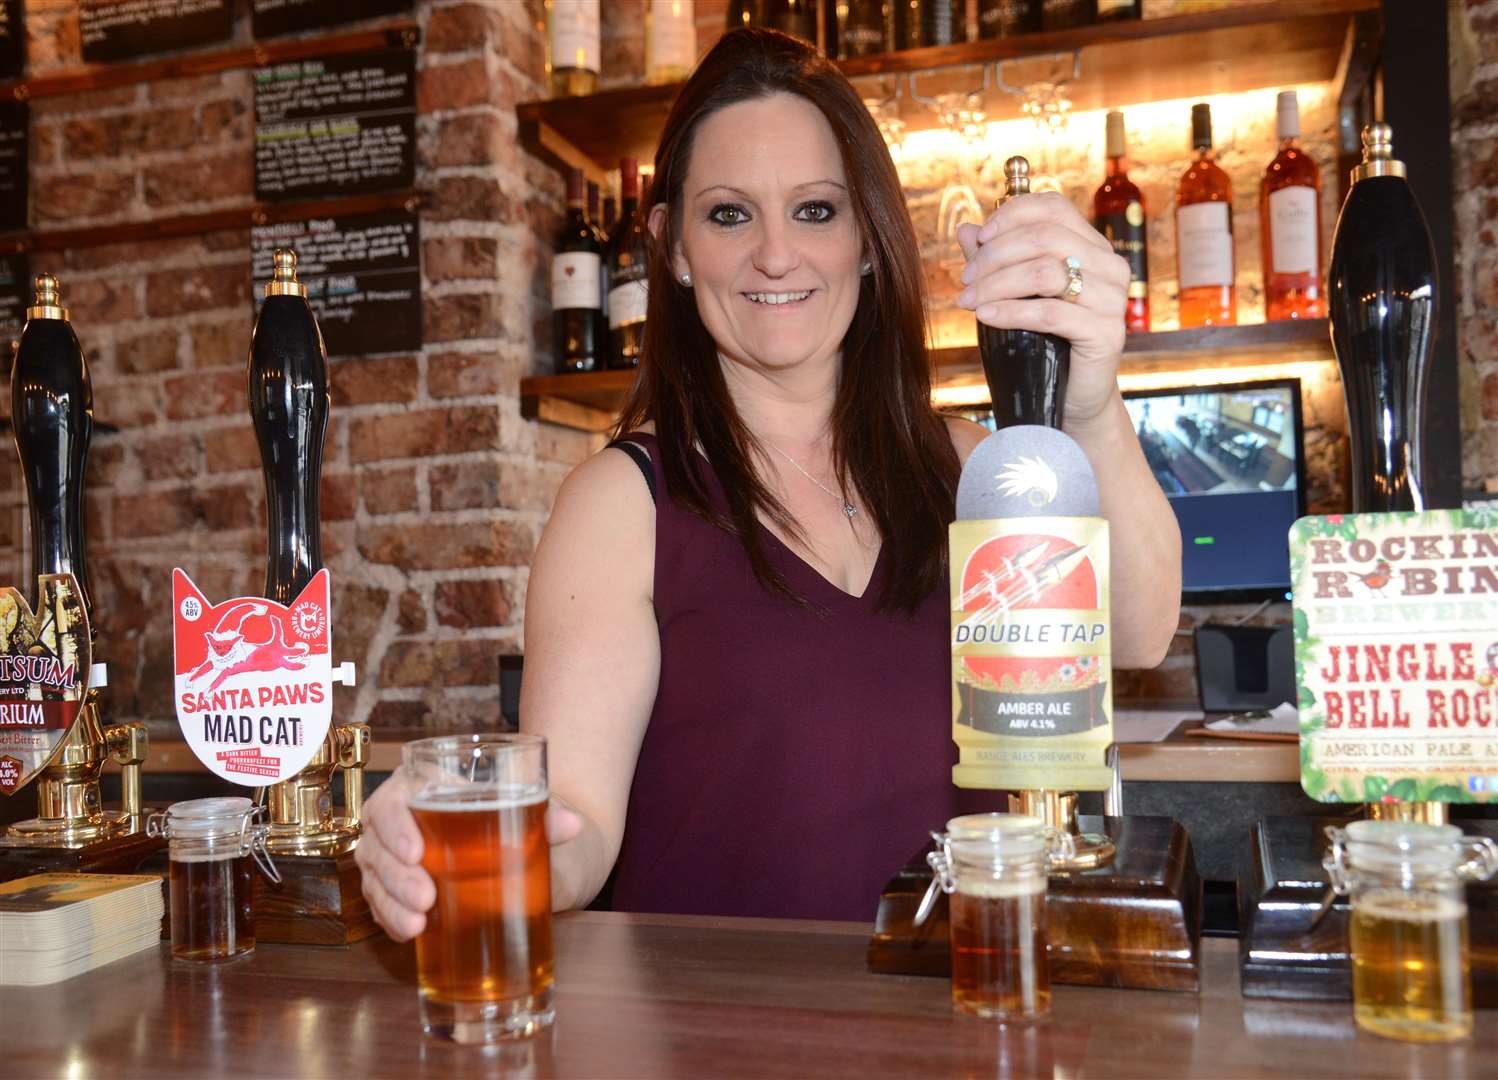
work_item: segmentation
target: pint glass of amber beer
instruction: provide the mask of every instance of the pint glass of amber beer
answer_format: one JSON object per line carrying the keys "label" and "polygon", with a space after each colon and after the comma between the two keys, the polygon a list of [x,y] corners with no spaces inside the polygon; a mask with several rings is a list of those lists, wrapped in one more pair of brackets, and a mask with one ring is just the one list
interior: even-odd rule
{"label": "pint glass of amber beer", "polygon": [[404,767],[415,787],[409,804],[424,841],[422,864],[436,884],[436,899],[417,943],[417,967],[424,1027],[428,1034],[471,1044],[529,1035],[550,1024],[554,1016],[549,849],[544,823],[548,795],[545,740],[535,735],[474,734],[413,741],[403,748]]}
{"label": "pint glass of amber beer", "polygon": [[948,821],[945,833],[933,833],[939,847],[929,858],[941,888],[949,894],[949,922],[953,1001],[961,1011],[988,1018],[1018,1022],[1039,1019],[1049,1014],[1051,997],[1046,932],[1046,894],[1051,850],[1068,842],[1066,835],[1049,832],[1039,817],[996,813],[966,815]]}
{"label": "pint glass of amber beer", "polygon": [[1465,1038],[1473,1028],[1465,881],[1488,878],[1498,866],[1498,845],[1485,838],[1465,838],[1458,827],[1369,819],[1327,831],[1332,844],[1325,865],[1337,891],[1351,895],[1349,946],[1352,964],[1355,1020],[1367,1031],[1407,1041],[1429,1042]]}

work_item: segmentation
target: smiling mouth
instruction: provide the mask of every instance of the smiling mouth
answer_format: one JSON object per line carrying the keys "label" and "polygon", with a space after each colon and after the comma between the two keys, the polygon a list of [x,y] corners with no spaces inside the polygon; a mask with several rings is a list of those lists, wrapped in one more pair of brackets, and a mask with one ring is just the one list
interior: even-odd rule
{"label": "smiling mouth", "polygon": [[777,306],[799,302],[808,298],[811,294],[812,290],[789,292],[755,292],[743,294],[750,302],[768,306]]}

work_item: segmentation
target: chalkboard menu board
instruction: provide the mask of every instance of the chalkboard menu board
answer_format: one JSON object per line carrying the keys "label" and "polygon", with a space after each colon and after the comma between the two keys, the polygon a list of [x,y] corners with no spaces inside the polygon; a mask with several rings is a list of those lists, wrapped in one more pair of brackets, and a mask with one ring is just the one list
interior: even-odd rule
{"label": "chalkboard menu board", "polygon": [[4,353],[8,367],[10,353],[7,343],[18,339],[24,326],[26,309],[30,306],[33,296],[29,274],[29,259],[25,253],[0,254],[0,348]]}
{"label": "chalkboard menu board", "polygon": [[415,51],[398,48],[260,67],[256,72],[255,192],[258,201],[342,195],[411,187],[415,173]]}
{"label": "chalkboard menu board", "polygon": [[29,105],[24,102],[0,101],[0,231],[14,231],[26,229],[28,225],[29,191],[28,173]]}
{"label": "chalkboard menu board", "polygon": [[330,355],[345,355],[416,350],[422,346],[422,322],[418,216],[414,212],[391,210],[367,214],[313,219],[252,228],[252,275],[258,284],[273,277],[272,251],[279,247],[291,247],[298,256],[297,277],[307,288],[308,298],[317,316]]}
{"label": "chalkboard menu board", "polygon": [[233,6],[231,0],[78,0],[83,60],[91,63],[114,62],[162,52],[204,45],[229,39],[233,31]]}
{"label": "chalkboard menu board", "polygon": [[251,0],[252,33],[257,39],[321,28],[364,19],[407,13],[414,9],[414,0],[361,0],[356,6],[347,0]]}
{"label": "chalkboard menu board", "polygon": [[18,78],[24,71],[26,52],[26,42],[24,26],[24,0],[0,0],[0,79]]}

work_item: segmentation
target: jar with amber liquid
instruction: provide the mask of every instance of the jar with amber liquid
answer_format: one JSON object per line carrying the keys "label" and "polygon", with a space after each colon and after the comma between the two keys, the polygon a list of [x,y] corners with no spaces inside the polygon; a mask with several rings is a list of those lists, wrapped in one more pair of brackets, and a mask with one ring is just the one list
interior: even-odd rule
{"label": "jar with amber liquid", "polygon": [[173,959],[198,962],[216,962],[247,954],[255,948],[254,865],[257,861],[273,882],[281,880],[264,847],[269,828],[256,820],[265,810],[243,797],[217,797],[178,802],[148,820],[148,833],[169,839],[169,903]]}
{"label": "jar with amber liquid", "polygon": [[937,877],[933,885],[948,894],[951,968],[953,1003],[960,1011],[981,1017],[1007,1021],[1035,1021],[1049,1015],[1051,1003],[1046,928],[1046,891],[1051,858],[1069,856],[1072,842],[1067,834],[1048,829],[1040,818],[1026,815],[993,813],[965,815],[948,821],[945,833],[932,833],[938,848],[927,857]]}
{"label": "jar with amber liquid", "polygon": [[1473,1024],[1465,882],[1488,879],[1498,867],[1498,845],[1486,838],[1465,837],[1459,828],[1397,821],[1366,820],[1327,829],[1331,847],[1324,864],[1336,892],[1351,896],[1349,943],[1353,975],[1354,1012],[1357,1025],[1375,1034],[1411,1042],[1449,1041],[1469,1037]]}

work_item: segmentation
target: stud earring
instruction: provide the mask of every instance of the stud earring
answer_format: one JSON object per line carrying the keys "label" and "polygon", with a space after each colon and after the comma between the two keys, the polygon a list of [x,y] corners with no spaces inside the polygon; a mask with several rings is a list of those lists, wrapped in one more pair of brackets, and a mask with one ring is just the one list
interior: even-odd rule
{"label": "stud earring", "polygon": [[691,287],[692,283],[692,279],[691,274],[688,272],[680,275],[680,282],[685,287]]}
{"label": "stud earring", "polygon": [[873,268],[871,260],[866,260],[862,263],[861,270],[861,275],[867,276],[871,273]]}

